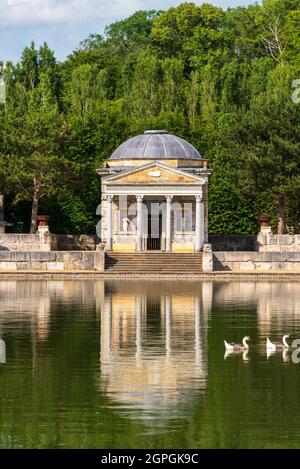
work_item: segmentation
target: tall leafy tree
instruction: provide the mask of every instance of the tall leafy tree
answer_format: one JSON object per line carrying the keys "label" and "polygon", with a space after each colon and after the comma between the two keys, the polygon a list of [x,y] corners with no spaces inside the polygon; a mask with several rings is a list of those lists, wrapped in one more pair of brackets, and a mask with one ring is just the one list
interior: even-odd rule
{"label": "tall leafy tree", "polygon": [[0,105],[0,189],[7,191],[9,202],[16,201],[7,212],[8,218],[16,209],[25,222],[27,205],[32,202],[32,232],[38,206],[49,213],[54,231],[75,232],[93,232],[96,222],[95,211],[99,198],[99,184],[95,170],[122,141],[149,128],[162,127],[191,141],[209,161],[214,172],[210,182],[210,231],[217,233],[255,233],[257,229],[256,217],[264,212],[272,214],[274,227],[279,223],[278,230],[282,232],[287,228],[299,231],[300,206],[298,202],[298,125],[299,105],[290,98],[300,78],[299,0],[264,0],[258,4],[224,10],[206,3],[200,6],[190,2],[163,11],[140,11],[107,27],[103,34],[93,33],[62,63],[58,63],[46,43],[38,49],[32,44],[26,48],[18,64],[5,64],[6,102]]}
{"label": "tall leafy tree", "polygon": [[249,110],[241,119],[240,124],[236,123],[239,132],[238,139],[241,143],[240,148],[244,155],[245,165],[241,173],[240,180],[244,182],[240,189],[245,193],[248,191],[257,205],[256,208],[261,210],[272,204],[277,208],[278,228],[278,233],[283,234],[286,230],[286,217],[289,206],[295,198],[300,198],[300,121],[299,110],[292,100],[290,86],[295,70],[280,69],[273,72],[269,78],[268,89],[266,93],[261,93],[252,100]]}
{"label": "tall leafy tree", "polygon": [[2,150],[2,161],[7,183],[13,193],[15,201],[32,200],[31,223],[30,233],[36,232],[38,209],[40,201],[45,196],[51,197],[60,186],[64,174],[65,162],[60,152],[60,142],[64,137],[63,119],[59,112],[57,99],[54,93],[52,78],[44,59],[45,47],[38,54],[33,45],[25,50],[20,63],[15,67],[11,66],[7,67],[5,79],[7,87],[7,102],[2,132],[3,145]]}

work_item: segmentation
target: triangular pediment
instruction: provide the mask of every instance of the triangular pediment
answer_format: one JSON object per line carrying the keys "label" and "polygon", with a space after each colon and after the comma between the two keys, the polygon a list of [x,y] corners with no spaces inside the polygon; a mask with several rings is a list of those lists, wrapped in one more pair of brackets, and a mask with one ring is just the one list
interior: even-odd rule
{"label": "triangular pediment", "polygon": [[145,184],[155,184],[159,185],[178,184],[203,184],[204,180],[200,177],[185,172],[176,168],[170,167],[158,162],[154,162],[149,164],[130,170],[120,174],[114,175],[106,179],[106,184],[110,185],[111,184],[138,184],[136,185]]}

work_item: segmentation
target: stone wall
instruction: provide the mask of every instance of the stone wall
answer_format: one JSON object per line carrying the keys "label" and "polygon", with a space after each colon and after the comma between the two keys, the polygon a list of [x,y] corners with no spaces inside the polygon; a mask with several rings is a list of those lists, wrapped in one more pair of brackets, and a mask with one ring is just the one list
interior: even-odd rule
{"label": "stone wall", "polygon": [[225,252],[213,252],[213,265],[214,271],[300,271],[300,252]]}
{"label": "stone wall", "polygon": [[209,235],[209,243],[212,244],[212,248],[214,252],[225,251],[243,251],[250,252],[248,251],[271,252],[300,252],[300,234],[290,235],[282,235],[264,234],[260,232],[257,236],[245,235]]}
{"label": "stone wall", "polygon": [[281,235],[265,234],[259,233],[257,237],[257,248],[259,251],[266,252],[300,252],[300,234],[290,235]]}
{"label": "stone wall", "polygon": [[96,249],[97,239],[98,239],[96,235],[70,235],[60,234],[55,236],[57,236],[58,244],[58,250],[67,251],[83,250],[84,251],[92,251]]}
{"label": "stone wall", "polygon": [[0,251],[49,251],[53,250],[72,251],[92,251],[96,249],[97,239],[97,235],[68,235],[60,234],[62,235],[50,234],[28,234],[6,233],[4,234],[0,234]]}
{"label": "stone wall", "polygon": [[20,251],[24,252],[33,251],[49,251],[57,249],[57,239],[56,235],[50,234],[27,234],[8,233],[4,234],[0,234],[0,251]]}
{"label": "stone wall", "polygon": [[64,251],[34,252],[0,251],[0,271],[11,271],[24,270],[41,271],[93,271],[104,272],[104,251],[83,252],[77,251],[62,252]]}
{"label": "stone wall", "polygon": [[208,241],[212,246],[213,251],[257,251],[257,236],[253,235],[208,235]]}

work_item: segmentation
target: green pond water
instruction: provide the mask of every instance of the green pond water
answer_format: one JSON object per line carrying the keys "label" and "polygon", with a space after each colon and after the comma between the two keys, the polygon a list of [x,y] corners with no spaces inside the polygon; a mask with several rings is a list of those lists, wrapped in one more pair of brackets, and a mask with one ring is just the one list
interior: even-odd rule
{"label": "green pond water", "polygon": [[[289,448],[300,447],[300,364],[296,363],[291,352],[267,355],[265,341],[267,336],[277,340],[287,331],[300,338],[300,289],[297,283],[214,282],[102,281],[0,281],[0,422],[0,448]],[[225,357],[223,340],[240,341],[244,335],[251,335],[250,352]]]}

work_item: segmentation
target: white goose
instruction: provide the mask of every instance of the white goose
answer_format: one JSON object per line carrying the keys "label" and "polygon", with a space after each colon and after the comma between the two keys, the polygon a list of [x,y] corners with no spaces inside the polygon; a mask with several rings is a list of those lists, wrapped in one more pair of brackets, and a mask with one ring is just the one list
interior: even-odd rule
{"label": "white goose", "polygon": [[245,336],[242,340],[242,344],[229,343],[225,340],[224,339],[224,343],[226,351],[235,352],[249,350],[249,346],[247,342],[251,340],[249,336]]}
{"label": "white goose", "polygon": [[282,342],[271,342],[269,338],[267,336],[266,347],[267,349],[271,351],[271,350],[274,351],[277,349],[289,349],[289,343],[288,345],[287,340],[290,336],[289,334],[285,334],[282,338]]}

